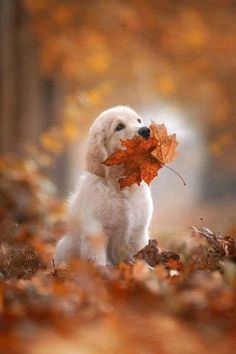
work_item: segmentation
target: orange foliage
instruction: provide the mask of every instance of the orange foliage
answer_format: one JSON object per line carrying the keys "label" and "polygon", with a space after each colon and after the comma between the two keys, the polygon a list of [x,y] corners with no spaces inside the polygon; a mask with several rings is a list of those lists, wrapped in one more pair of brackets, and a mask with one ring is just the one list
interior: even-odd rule
{"label": "orange foliage", "polygon": [[150,126],[151,132],[151,136],[155,137],[157,141],[157,147],[152,151],[152,155],[158,159],[163,165],[172,161],[176,158],[176,150],[178,143],[176,139],[176,134],[168,135],[166,128],[164,124],[160,124],[158,125],[154,123],[153,122]]}
{"label": "orange foliage", "polygon": [[[235,144],[221,144],[221,137],[232,131],[236,131],[234,119],[236,108],[234,94],[235,90],[236,18],[233,1],[199,3],[184,1],[180,7],[163,0],[160,4],[155,1],[129,1],[125,3],[114,1],[108,9],[103,1],[89,2],[46,0],[40,1],[24,0],[24,4],[31,17],[31,25],[39,43],[42,69],[50,76],[56,77],[61,76],[68,82],[69,91],[84,96],[80,103],[80,110],[86,107],[90,109],[104,107],[104,98],[110,102],[127,102],[138,105],[145,89],[145,105],[152,101],[153,94],[192,106],[200,118],[204,122],[211,154],[223,159],[221,163],[232,162],[231,156],[235,154]],[[107,85],[111,88],[105,96],[98,93],[87,94],[101,84]],[[109,16],[104,15],[109,11]]]}
{"label": "orange foliage", "polygon": [[[191,353],[224,353],[227,347],[227,353],[233,353],[235,347],[236,289],[236,277],[235,266],[232,274],[232,265],[221,266],[225,254],[217,252],[223,238],[205,228],[197,232],[207,235],[207,245],[204,252],[197,245],[195,250],[188,250],[189,261],[184,260],[188,255],[181,250],[181,258],[176,252],[161,250],[158,246],[157,241],[151,240],[148,245],[135,256],[132,264],[121,263],[114,268],[98,268],[93,263],[85,262],[79,259],[73,260],[69,266],[63,265],[56,269],[47,254],[52,256],[51,239],[45,241],[39,233],[32,234],[30,224],[13,230],[9,222],[2,231],[0,245],[0,274],[1,278],[0,297],[1,318],[5,325],[1,328],[0,344],[4,353],[33,353],[76,352],[86,348],[86,353],[130,353],[136,353],[148,348],[150,353],[176,353],[176,347],[180,348],[180,353],[185,351],[191,337]],[[194,256],[197,250],[201,256],[201,263]],[[170,337],[173,337],[174,343],[169,345]],[[96,344],[95,348],[91,347],[91,342]],[[148,328],[148,332],[143,330],[144,326]]]}
{"label": "orange foliage", "polygon": [[151,138],[146,139],[136,136],[132,139],[124,141],[121,141],[121,146],[127,148],[124,150],[120,149],[107,158],[103,163],[108,167],[115,165],[124,164],[124,177],[120,178],[119,182],[121,189],[128,187],[135,183],[140,184],[142,180],[149,184],[157,174],[157,171],[166,163],[170,162],[175,158],[177,143],[175,134],[171,135],[168,135],[165,126],[152,123],[150,127],[151,131]]}
{"label": "orange foliage", "polygon": [[0,310],[1,320],[4,326],[0,326],[0,346],[3,353],[57,353],[85,351],[85,353],[135,353],[144,351],[176,354],[176,348],[180,348],[178,352],[185,352],[187,347],[193,353],[223,353],[235,351],[236,285],[235,248],[235,240],[231,237],[217,234],[206,228],[194,229],[193,238],[194,244],[189,244],[189,240],[177,251],[161,250],[156,240],[150,240],[148,245],[138,252],[129,263],[121,263],[114,267],[98,267],[93,263],[75,259],[68,266],[54,267],[53,257],[56,240],[66,233],[63,203],[55,198],[54,186],[39,172],[34,162],[0,158]]}

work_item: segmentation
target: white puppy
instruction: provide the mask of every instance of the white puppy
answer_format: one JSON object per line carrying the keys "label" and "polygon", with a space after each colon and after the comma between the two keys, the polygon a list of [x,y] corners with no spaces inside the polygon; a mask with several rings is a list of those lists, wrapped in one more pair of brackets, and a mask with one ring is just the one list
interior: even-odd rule
{"label": "white puppy", "polygon": [[58,265],[62,262],[67,262],[70,257],[81,257],[95,262],[100,265],[115,264],[120,261],[129,259],[147,244],[149,239],[148,230],[153,208],[152,200],[149,186],[143,182],[139,186],[136,184],[121,190],[118,181],[123,172],[123,166],[106,167],[102,162],[121,146],[120,140],[129,139],[138,134],[144,138],[148,138],[150,134],[149,128],[143,126],[141,117],[131,108],[124,106],[118,106],[105,111],[98,117],[90,128],[87,146],[85,173],[81,176],[77,189],[70,202],[69,209],[69,219],[70,229],[68,235],[61,239],[56,247],[55,264]]}

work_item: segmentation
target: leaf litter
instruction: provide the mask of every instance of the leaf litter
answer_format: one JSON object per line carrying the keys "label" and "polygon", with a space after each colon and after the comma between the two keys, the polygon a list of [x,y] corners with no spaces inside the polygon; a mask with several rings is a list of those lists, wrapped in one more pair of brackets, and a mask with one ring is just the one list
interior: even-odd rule
{"label": "leaf litter", "polygon": [[[66,226],[63,222],[63,208],[53,194],[49,200],[48,191],[39,182],[43,177],[35,171],[33,175],[34,185],[30,179],[30,173],[25,180],[27,166],[23,164],[5,164],[4,173],[0,171],[0,179],[5,182],[8,174],[8,185],[15,184],[15,189],[25,193],[21,189],[23,179],[31,185],[29,203],[34,208],[34,213],[25,205],[23,210],[19,208],[19,195],[9,194],[8,190],[1,190],[0,225],[0,353],[25,353],[33,354],[46,353],[123,353],[162,353],[166,354],[199,353],[234,353],[236,341],[236,284],[235,241],[233,235],[227,236],[216,233],[205,227],[193,229],[183,249],[172,246],[170,250],[160,248],[157,240],[150,240],[148,245],[138,252],[130,263],[121,263],[113,268],[98,267],[94,264],[77,259],[56,269],[52,262],[56,240],[65,232]],[[37,203],[39,191],[42,204],[47,205],[47,210]],[[194,246],[188,246],[188,240],[194,240]]]}

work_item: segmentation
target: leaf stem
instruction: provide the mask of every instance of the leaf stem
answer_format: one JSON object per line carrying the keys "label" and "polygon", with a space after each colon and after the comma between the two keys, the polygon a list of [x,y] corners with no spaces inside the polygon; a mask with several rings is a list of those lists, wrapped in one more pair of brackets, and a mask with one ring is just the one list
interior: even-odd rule
{"label": "leaf stem", "polygon": [[181,180],[183,183],[185,187],[187,185],[184,179],[183,178],[177,171],[170,167],[165,165],[164,163],[163,166],[175,173]]}
{"label": "leaf stem", "polygon": [[183,178],[177,171],[170,167],[165,165],[165,163],[155,156],[152,155],[152,157],[162,164],[162,165],[173,172],[180,178],[184,185],[185,186],[187,185],[184,179]]}

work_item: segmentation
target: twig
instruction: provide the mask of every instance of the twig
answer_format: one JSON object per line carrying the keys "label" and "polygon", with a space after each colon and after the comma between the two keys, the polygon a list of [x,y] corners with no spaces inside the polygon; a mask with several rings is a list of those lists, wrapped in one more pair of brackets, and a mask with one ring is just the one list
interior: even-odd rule
{"label": "twig", "polygon": [[206,226],[202,217],[200,219],[203,225],[203,227],[207,227]]}

